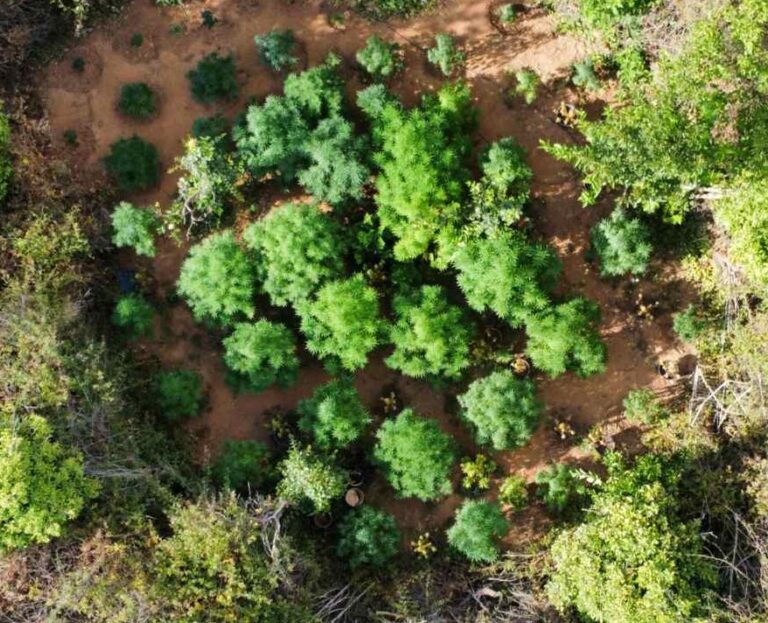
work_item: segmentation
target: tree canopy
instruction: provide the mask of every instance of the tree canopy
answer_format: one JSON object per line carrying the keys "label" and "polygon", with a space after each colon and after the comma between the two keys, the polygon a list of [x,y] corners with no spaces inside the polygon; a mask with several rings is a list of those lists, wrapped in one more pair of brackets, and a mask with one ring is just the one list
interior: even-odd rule
{"label": "tree canopy", "polygon": [[281,324],[261,319],[253,323],[235,323],[233,333],[223,340],[224,352],[224,363],[234,375],[235,384],[245,389],[258,392],[274,384],[285,387],[291,385],[296,381],[299,365],[295,338],[290,329]]}
{"label": "tree canopy", "polygon": [[341,449],[356,441],[371,422],[371,417],[351,381],[347,379],[337,379],[317,388],[309,399],[300,402],[296,410],[300,417],[298,424],[300,429],[312,434],[318,447],[322,449]]}
{"label": "tree canopy", "polygon": [[454,524],[447,531],[448,542],[454,548],[469,559],[476,562],[492,562],[496,560],[499,554],[498,539],[507,533],[509,526],[498,504],[479,500],[465,500],[456,513]]}

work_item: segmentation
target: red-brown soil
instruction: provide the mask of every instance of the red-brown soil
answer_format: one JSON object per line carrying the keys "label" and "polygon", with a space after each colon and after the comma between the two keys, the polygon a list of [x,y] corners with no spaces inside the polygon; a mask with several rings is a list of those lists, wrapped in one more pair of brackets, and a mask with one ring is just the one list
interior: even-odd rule
{"label": "red-brown soil", "polygon": [[[480,112],[479,143],[513,135],[527,150],[535,174],[533,220],[539,234],[556,248],[565,266],[560,292],[586,296],[599,302],[603,316],[601,332],[608,348],[607,372],[584,380],[568,374],[554,380],[537,379],[546,415],[540,428],[526,448],[494,456],[505,473],[517,472],[530,480],[545,464],[564,460],[578,462],[590,459],[587,453],[554,433],[553,418],[566,419],[581,436],[597,423],[612,422],[611,430],[622,430],[620,403],[629,389],[649,386],[663,393],[666,383],[654,370],[658,360],[675,360],[684,353],[671,333],[669,309],[664,309],[654,322],[640,321],[635,314],[635,296],[642,291],[647,299],[683,297],[678,283],[660,271],[652,281],[644,281],[631,288],[600,279],[584,258],[590,226],[611,209],[608,200],[596,208],[584,209],[578,204],[579,182],[573,171],[538,148],[540,140],[573,142],[574,136],[554,122],[553,110],[562,101],[577,103],[580,97],[565,84],[571,64],[585,54],[582,45],[571,36],[555,33],[552,19],[537,8],[528,10],[503,35],[491,22],[489,0],[449,0],[435,12],[409,21],[371,23],[347,11],[344,30],[334,29],[328,20],[332,10],[317,0],[292,3],[281,0],[218,0],[162,10],[149,0],[133,0],[120,17],[96,29],[50,67],[41,85],[59,155],[82,177],[102,176],[100,161],[114,140],[136,133],[156,144],[166,169],[172,165],[195,118],[220,112],[231,118],[243,110],[250,98],[260,99],[281,89],[281,79],[259,63],[252,36],[276,28],[291,28],[304,47],[309,66],[319,63],[331,49],[343,56],[350,94],[362,87],[353,56],[372,32],[396,40],[404,46],[406,70],[390,87],[408,104],[416,103],[421,93],[435,89],[443,81],[427,65],[424,51],[438,31],[455,34],[468,56],[464,76],[470,85]],[[270,389],[259,394],[233,394],[224,382],[219,345],[195,324],[187,308],[179,303],[158,320],[157,339],[140,347],[166,366],[194,367],[204,376],[209,396],[208,410],[191,426],[200,436],[200,454],[204,461],[228,438],[268,438],[265,413],[275,406],[289,410],[327,378],[319,364],[305,366],[295,387],[287,390]],[[444,395],[426,385],[401,376],[385,367],[379,355],[357,376],[357,385],[367,403],[377,407],[383,387],[395,385],[404,402],[421,414],[432,417],[471,449],[469,436],[446,407]],[[237,102],[205,107],[191,100],[186,74],[205,53],[234,51],[242,89]],[[462,498],[455,494],[434,505],[394,498],[391,489],[381,480],[366,485],[366,499],[395,513],[407,537],[445,524]],[[161,110],[152,120],[138,124],[120,116],[115,106],[121,84],[133,81],[147,81],[161,93]],[[163,239],[156,259],[147,266],[160,296],[172,289],[187,247]],[[531,67],[544,79],[543,91],[533,107],[505,95],[511,83],[507,71]],[[510,546],[523,544],[547,518],[535,507],[516,518],[507,541]],[[139,204],[170,202],[175,190],[176,177],[165,175],[159,188],[130,199]],[[209,8],[220,21],[212,30],[201,27],[200,10]],[[63,132],[74,128],[83,139],[75,150],[64,145]],[[78,75],[70,65],[77,55],[86,59],[86,70]],[[133,33],[142,33],[145,42],[137,51],[127,42]],[[170,25],[179,24],[185,32],[173,35]],[[135,257],[127,257],[133,266],[144,266]]]}

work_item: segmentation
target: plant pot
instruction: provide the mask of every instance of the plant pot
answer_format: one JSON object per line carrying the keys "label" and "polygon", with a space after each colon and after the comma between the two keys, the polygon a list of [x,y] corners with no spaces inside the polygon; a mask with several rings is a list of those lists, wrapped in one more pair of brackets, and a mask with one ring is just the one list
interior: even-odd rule
{"label": "plant pot", "polygon": [[348,486],[355,488],[360,487],[363,483],[364,478],[362,471],[358,470],[350,470],[348,478]]}
{"label": "plant pot", "polygon": [[313,516],[313,521],[318,528],[325,529],[329,528],[333,522],[333,515],[329,512],[318,514]]}
{"label": "plant pot", "polygon": [[353,488],[348,489],[345,495],[345,501],[350,507],[354,508],[359,506],[363,504],[364,500],[364,494],[362,490],[353,487]]}

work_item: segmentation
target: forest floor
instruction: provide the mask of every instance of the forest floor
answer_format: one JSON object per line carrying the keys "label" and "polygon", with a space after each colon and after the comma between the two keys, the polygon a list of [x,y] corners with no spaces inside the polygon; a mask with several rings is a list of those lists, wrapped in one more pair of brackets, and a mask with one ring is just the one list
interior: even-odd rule
{"label": "forest floor", "polygon": [[[444,80],[427,64],[425,52],[437,32],[453,33],[468,56],[464,73],[480,112],[478,146],[506,136],[515,137],[527,150],[534,173],[532,217],[536,231],[557,250],[565,267],[558,292],[570,296],[583,295],[599,303],[602,313],[601,334],[608,348],[607,372],[583,380],[569,373],[553,380],[536,378],[546,414],[538,431],[526,447],[493,455],[503,474],[515,472],[531,480],[538,470],[555,461],[589,462],[589,453],[576,444],[596,424],[605,423],[606,437],[619,447],[636,445],[637,435],[621,418],[621,402],[631,388],[649,387],[666,396],[673,386],[656,372],[658,363],[673,364],[688,354],[671,331],[671,313],[682,309],[688,294],[670,266],[655,265],[647,280],[632,283],[602,280],[586,258],[591,224],[610,211],[610,200],[586,210],[577,202],[581,186],[573,170],[537,148],[541,140],[573,143],[576,135],[556,124],[554,111],[562,101],[582,106],[595,115],[602,103],[596,98],[586,100],[567,83],[572,63],[582,59],[586,52],[579,40],[555,30],[552,18],[539,9],[528,9],[503,33],[490,20],[494,4],[486,0],[448,0],[437,10],[414,19],[371,22],[346,12],[343,31],[331,26],[329,16],[339,10],[319,0],[292,3],[281,0],[216,0],[169,8],[158,8],[152,0],[133,0],[119,17],[100,25],[51,64],[39,82],[58,155],[79,178],[98,180],[103,174],[101,159],[115,140],[136,134],[157,145],[164,168],[171,168],[195,119],[220,112],[231,119],[244,110],[248,102],[281,91],[282,78],[260,64],[252,36],[277,28],[292,28],[310,66],[320,63],[331,49],[342,56],[350,95],[364,86],[353,57],[373,32],[404,45],[406,68],[389,87],[408,105],[417,103],[421,94],[437,89]],[[318,362],[305,365],[294,388],[236,395],[226,386],[219,342],[194,322],[184,303],[169,303],[158,321],[155,339],[140,344],[141,355],[157,358],[162,366],[194,367],[204,377],[209,398],[207,410],[192,423],[203,461],[215,454],[225,439],[269,439],[268,416],[275,408],[290,410],[328,377]],[[381,412],[381,396],[394,387],[402,402],[423,415],[437,419],[470,453],[473,449],[468,433],[455,416],[455,398],[386,368],[379,352],[355,381],[366,404]],[[204,54],[214,51],[235,54],[241,90],[237,102],[205,107],[191,100],[186,74]],[[406,537],[445,525],[463,498],[456,493],[435,504],[396,499],[387,484],[378,478],[366,485],[366,499],[394,513]],[[145,262],[128,253],[121,257],[124,263],[150,274],[157,299],[164,300],[172,291],[188,246],[162,239],[156,259]],[[144,80],[160,94],[160,113],[146,123],[129,120],[117,112],[117,99],[122,83]],[[512,83],[507,71],[532,67],[545,81],[539,97],[532,107],[506,94]],[[536,504],[516,518],[506,542],[510,546],[522,545],[548,521]],[[157,189],[129,198],[138,205],[169,204],[175,194],[176,175],[166,173]],[[660,302],[652,322],[637,315],[638,295],[646,302]],[[554,431],[556,421],[568,421],[578,436],[564,440]],[[201,25],[200,10],[210,9],[219,21],[211,30]],[[286,198],[267,193],[257,201],[263,211]],[[77,132],[78,146],[66,146],[63,135],[68,129]],[[72,70],[72,59],[84,57],[87,69],[79,74]],[[135,32],[144,36],[143,46],[134,49],[128,41]]]}

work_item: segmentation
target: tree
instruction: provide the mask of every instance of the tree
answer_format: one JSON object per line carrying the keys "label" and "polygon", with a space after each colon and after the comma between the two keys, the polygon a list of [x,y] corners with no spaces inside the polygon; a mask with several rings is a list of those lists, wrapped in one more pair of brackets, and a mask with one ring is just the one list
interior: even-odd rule
{"label": "tree", "polygon": [[450,436],[443,432],[434,420],[417,417],[411,409],[405,409],[396,418],[385,421],[376,433],[377,443],[374,449],[374,457],[380,466],[385,476],[399,497],[416,497],[424,501],[433,500],[450,493],[452,488],[450,477],[455,458],[454,444]]}
{"label": "tree", "polygon": [[247,228],[244,234],[244,242],[254,253],[257,272],[263,288],[274,305],[284,306],[290,303],[295,304],[308,300],[326,281],[343,276],[345,247],[341,230],[337,224],[314,205],[289,203],[274,209],[264,217]]}
{"label": "tree", "polygon": [[13,173],[10,151],[11,137],[10,123],[7,115],[0,111],[0,205],[8,194]]}
{"label": "tree", "polygon": [[112,231],[112,242],[118,247],[132,247],[137,255],[143,255],[149,257],[155,257],[155,237],[158,232],[159,220],[152,210],[135,207],[132,203],[122,201],[116,206],[111,215]]}
{"label": "tree", "polygon": [[499,550],[496,541],[507,534],[509,526],[498,504],[479,500],[466,500],[457,511],[454,524],[447,532],[448,541],[450,545],[473,562],[493,562],[498,558]]}
{"label": "tree", "polygon": [[348,560],[351,567],[356,568],[362,566],[383,567],[397,554],[400,535],[395,520],[390,514],[368,506],[364,506],[353,510],[345,516],[339,526],[339,540],[337,546],[337,553],[340,557]]}
{"label": "tree", "polygon": [[489,309],[514,326],[518,326],[525,322],[531,315],[544,310],[550,305],[549,292],[558,278],[561,266],[555,254],[548,246],[529,243],[519,231],[500,232],[494,238],[472,238],[454,254],[452,262],[458,271],[457,281],[470,307],[480,312]]}
{"label": "tree", "polygon": [[234,326],[233,333],[222,341],[225,349],[224,361],[229,370],[233,372],[236,381],[255,393],[275,384],[285,387],[295,384],[299,366],[295,338],[289,329],[281,324],[260,320],[254,323],[239,323]]}
{"label": "tree", "polygon": [[515,78],[516,84],[514,89],[516,93],[524,98],[526,104],[530,105],[534,103],[537,97],[539,87],[541,84],[541,78],[531,69],[527,68],[515,72]]}
{"label": "tree", "polygon": [[459,403],[462,409],[461,417],[472,425],[477,443],[490,445],[496,450],[510,449],[522,446],[528,442],[538,423],[541,408],[536,398],[536,390],[533,382],[527,379],[523,380],[517,379],[511,371],[500,370],[472,382],[465,393],[459,396]]}
{"label": "tree", "polygon": [[584,619],[622,623],[665,623],[708,620],[709,589],[714,585],[715,571],[704,552],[697,521],[684,521],[679,514],[680,504],[676,478],[670,476],[659,457],[652,455],[641,457],[634,468],[628,470],[615,455],[608,455],[609,475],[605,486],[593,495],[593,502],[583,522],[560,533],[549,550],[555,566],[545,590],[551,602],[560,610],[575,609]]}
{"label": "tree", "polygon": [[298,424],[300,429],[312,434],[318,447],[324,450],[345,448],[358,439],[371,421],[371,416],[363,404],[358,393],[349,379],[337,379],[319,387],[313,392],[312,397],[299,403],[297,411],[300,417]]}
{"label": "tree", "polygon": [[550,310],[531,317],[527,320],[526,329],[528,337],[527,352],[536,366],[552,377],[558,376],[568,369],[583,377],[603,372],[605,368],[605,346],[600,339],[597,328],[600,317],[599,309],[594,302],[578,298],[571,301],[557,305]]}
{"label": "tree", "polygon": [[177,288],[180,294],[189,304],[196,319],[201,320],[206,319],[225,324],[230,323],[238,316],[252,317],[255,311],[253,303],[254,289],[254,269],[250,260],[237,243],[231,230],[211,235],[191,248],[181,268]]}
{"label": "tree", "polygon": [[361,275],[356,275],[347,279],[329,282],[321,288],[313,302],[302,304],[298,309],[301,319],[301,328],[306,338],[306,346],[309,351],[321,358],[332,357],[338,359],[342,367],[349,371],[354,371],[366,365],[369,352],[380,344],[385,325],[379,316],[379,305],[376,291],[368,286]]}
{"label": "tree", "polygon": [[617,209],[612,212],[610,216],[598,222],[592,229],[592,245],[600,260],[600,271],[602,276],[617,276],[629,273],[637,275],[643,274],[647,269],[652,251],[649,228],[637,218],[629,218],[623,210]]}
{"label": "tree", "polygon": [[387,365],[412,377],[437,376],[456,378],[470,365],[470,344],[472,337],[472,327],[460,308],[449,303],[443,289],[438,286],[425,286],[414,293],[395,297],[394,306],[398,321],[391,327],[390,337],[395,346],[393,354],[386,359]]}
{"label": "tree", "polygon": [[214,52],[203,57],[198,63],[195,69],[188,72],[187,76],[194,99],[200,103],[207,104],[219,100],[236,100],[238,95],[238,88],[234,58],[231,54],[222,58],[218,53]]}
{"label": "tree", "polygon": [[110,146],[110,154],[104,158],[104,165],[109,175],[115,180],[122,191],[130,193],[143,191],[159,182],[160,174],[160,164],[157,150],[153,145],[136,136],[126,139],[121,139]]}
{"label": "tree", "polygon": [[293,55],[296,45],[296,41],[292,31],[289,29],[284,30],[274,29],[268,33],[261,35],[257,35],[253,38],[260,55],[262,62],[274,70],[280,72],[295,66],[298,59]]}
{"label": "tree", "polygon": [[337,70],[341,60],[337,55],[330,53],[322,64],[297,74],[288,75],[284,83],[284,96],[296,105],[304,118],[311,123],[316,123],[325,118],[342,115],[344,100],[344,83]]}
{"label": "tree", "polygon": [[327,512],[333,500],[343,497],[349,475],[335,466],[326,458],[314,452],[311,447],[303,448],[293,443],[285,459],[280,463],[278,468],[281,476],[277,489],[277,495],[289,502],[307,507],[311,512],[318,513]]}
{"label": "tree", "polygon": [[577,470],[563,463],[557,463],[549,466],[536,474],[535,482],[538,486],[537,493],[551,513],[558,515],[574,515],[579,511],[587,493],[585,482]]}
{"label": "tree", "polygon": [[202,405],[204,394],[200,375],[192,370],[173,370],[161,372],[155,376],[155,391],[158,411],[163,418],[171,422],[175,422],[180,420],[197,416]]}
{"label": "tree", "polygon": [[133,82],[122,85],[118,107],[121,113],[132,118],[142,120],[150,118],[156,111],[157,106],[155,93],[146,83],[140,82]]}
{"label": "tree", "polygon": [[119,297],[112,315],[112,323],[123,329],[128,337],[132,339],[136,339],[150,335],[153,329],[154,310],[152,306],[143,296],[136,294],[130,294]]}
{"label": "tree", "polygon": [[435,46],[427,50],[427,57],[430,63],[437,66],[445,76],[450,76],[454,71],[457,66],[463,64],[465,60],[465,56],[461,51],[457,49],[455,41],[453,37],[446,33],[440,33],[435,36]]}
{"label": "tree", "polygon": [[228,439],[224,443],[221,451],[212,466],[211,472],[214,479],[221,487],[250,494],[262,488],[270,475],[270,454],[266,445],[262,442],[250,440],[236,440]]}
{"label": "tree", "polygon": [[26,414],[18,425],[12,426],[6,421],[0,429],[0,545],[0,553],[38,543],[45,543],[62,535],[66,524],[80,515],[88,501],[96,495],[99,489],[97,482],[85,475],[82,455],[67,450],[52,438],[51,427],[42,416]]}
{"label": "tree", "polygon": [[374,136],[378,149],[373,158],[382,171],[376,180],[378,213],[383,228],[391,231],[397,239],[394,250],[396,259],[403,261],[417,258],[436,246],[439,262],[449,256],[453,249],[463,218],[464,195],[469,173],[466,166],[471,150],[469,135],[476,124],[468,87],[457,84],[444,86],[436,96],[425,96],[419,108],[403,111],[393,104],[387,105],[378,118],[374,119]]}
{"label": "tree", "polygon": [[356,57],[357,62],[375,79],[384,79],[392,76],[402,69],[403,63],[400,52],[400,46],[393,42],[387,42],[375,34],[368,37],[366,41],[366,46],[357,52]]}

